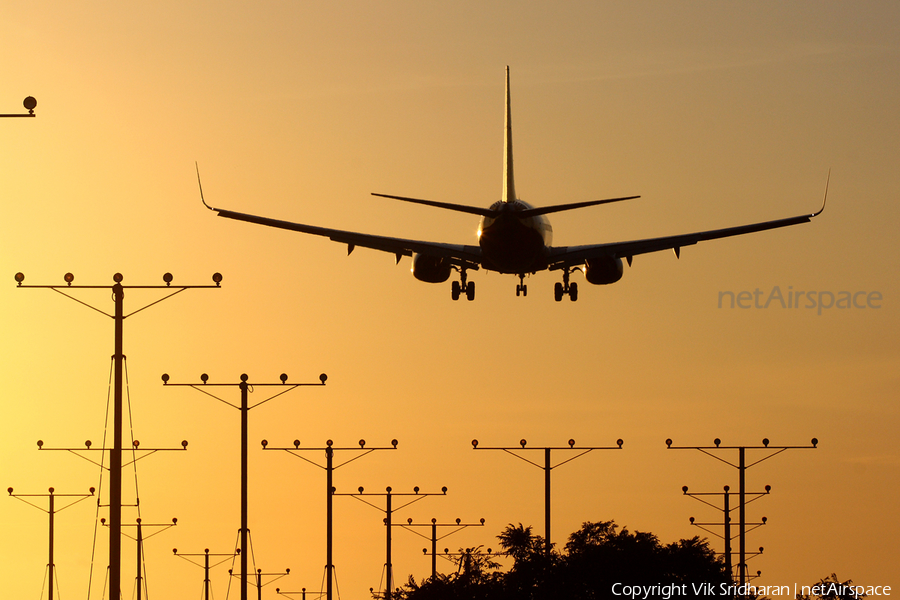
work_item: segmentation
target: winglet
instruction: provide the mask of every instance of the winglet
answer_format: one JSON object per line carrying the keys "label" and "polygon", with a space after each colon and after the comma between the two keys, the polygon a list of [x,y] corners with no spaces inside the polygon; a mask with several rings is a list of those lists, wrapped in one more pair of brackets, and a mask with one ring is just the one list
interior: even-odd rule
{"label": "winglet", "polygon": [[205,202],[202,190],[202,184],[200,180],[199,167],[197,162],[195,160],[195,167],[197,171],[198,181],[198,185],[200,190],[201,200],[204,206],[211,210],[216,210]]}
{"label": "winglet", "polygon": [[829,169],[826,181],[825,191],[823,197],[823,202],[822,206],[819,211],[812,214],[811,217],[817,216],[823,212],[826,204],[828,188],[830,179],[830,175],[831,169]]}

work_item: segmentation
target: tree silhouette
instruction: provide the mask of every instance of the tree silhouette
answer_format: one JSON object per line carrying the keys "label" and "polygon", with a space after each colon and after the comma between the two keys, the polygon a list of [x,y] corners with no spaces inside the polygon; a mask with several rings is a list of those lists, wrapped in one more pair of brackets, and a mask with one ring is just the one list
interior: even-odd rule
{"label": "tree silhouette", "polygon": [[580,529],[572,534],[562,552],[556,550],[546,553],[543,537],[532,534],[532,527],[508,525],[498,537],[503,553],[513,559],[513,566],[505,573],[497,571],[498,564],[478,549],[460,553],[457,573],[440,576],[417,583],[412,576],[395,597],[401,600],[563,600],[595,600],[622,597],[613,593],[613,585],[687,585],[686,591],[691,592],[691,583],[710,583],[718,589],[719,584],[732,582],[723,564],[709,547],[707,541],[696,537],[664,545],[651,533],[621,529],[612,521],[584,523]]}

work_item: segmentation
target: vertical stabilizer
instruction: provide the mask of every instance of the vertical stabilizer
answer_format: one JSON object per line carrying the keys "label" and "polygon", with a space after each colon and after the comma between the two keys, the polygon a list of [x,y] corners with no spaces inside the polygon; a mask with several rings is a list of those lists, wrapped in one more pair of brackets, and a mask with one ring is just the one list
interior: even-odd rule
{"label": "vertical stabilizer", "polygon": [[506,72],[506,100],[504,138],[504,172],[502,198],[502,202],[512,202],[517,199],[515,191],[513,168],[512,131],[511,121],[509,67],[507,65]]}

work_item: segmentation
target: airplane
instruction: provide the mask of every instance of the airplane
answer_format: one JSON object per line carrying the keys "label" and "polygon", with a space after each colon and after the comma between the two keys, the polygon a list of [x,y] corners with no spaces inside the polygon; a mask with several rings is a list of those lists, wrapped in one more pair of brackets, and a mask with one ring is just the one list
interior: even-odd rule
{"label": "airplane", "polygon": [[[635,255],[672,249],[679,259],[682,247],[706,241],[809,222],[824,211],[825,201],[816,213],[733,227],[656,238],[572,246],[551,246],[552,228],[546,216],[551,213],[634,199],[641,196],[629,196],[540,207],[534,207],[517,197],[514,183],[509,69],[507,65],[503,181],[501,199],[487,208],[377,193],[371,195],[482,216],[477,232],[478,245],[462,245],[388,237],[290,222],[213,207],[205,202],[197,168],[202,203],[221,217],[325,237],[348,246],[348,256],[358,246],[395,254],[397,264],[404,255],[412,258],[411,273],[417,280],[432,283],[444,283],[455,269],[460,277],[451,283],[451,298],[457,301],[463,293],[470,302],[475,296],[475,283],[467,280],[467,271],[481,269],[519,276],[516,295],[528,295],[524,277],[544,270],[561,271],[562,280],[554,285],[554,298],[558,303],[565,295],[575,302],[578,297],[578,283],[570,280],[570,274],[580,270],[588,282],[596,285],[611,284],[620,280],[624,274],[623,257],[630,267]],[[824,191],[826,198],[830,171]]]}

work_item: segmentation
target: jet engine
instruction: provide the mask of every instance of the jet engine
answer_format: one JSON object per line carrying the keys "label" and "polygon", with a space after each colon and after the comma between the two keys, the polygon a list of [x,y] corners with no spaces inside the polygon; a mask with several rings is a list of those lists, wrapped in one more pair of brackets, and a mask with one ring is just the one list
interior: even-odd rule
{"label": "jet engine", "polygon": [[586,280],[592,284],[598,285],[615,283],[622,278],[624,270],[622,259],[611,257],[602,257],[587,260],[583,268]]}
{"label": "jet engine", "polygon": [[442,258],[415,253],[413,253],[411,271],[415,278],[421,281],[431,283],[441,283],[447,281],[450,277],[452,266],[448,261]]}

